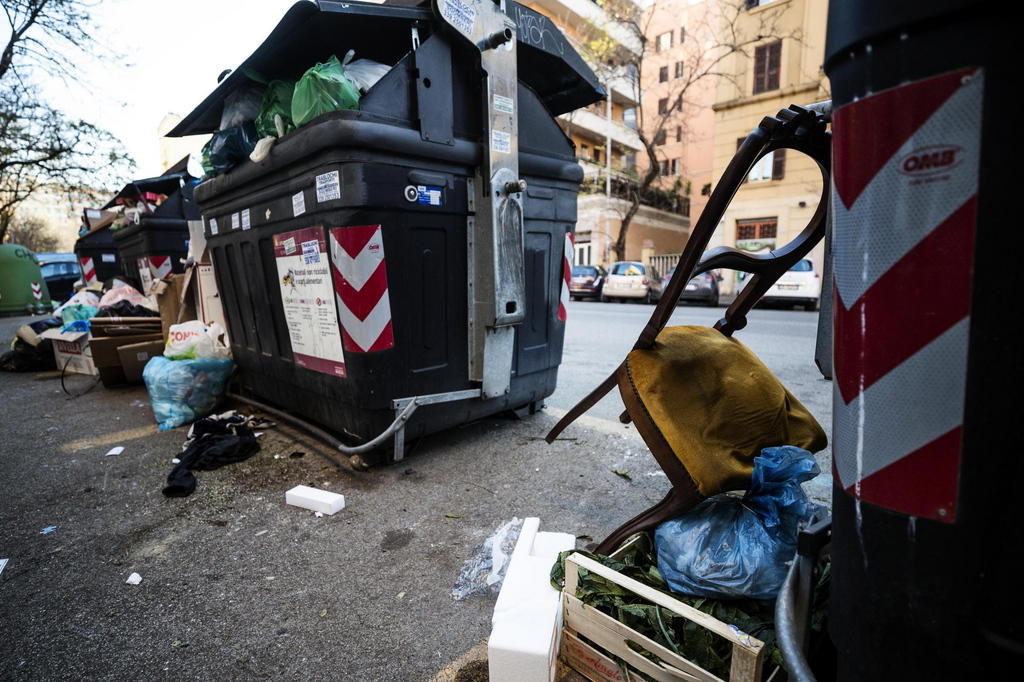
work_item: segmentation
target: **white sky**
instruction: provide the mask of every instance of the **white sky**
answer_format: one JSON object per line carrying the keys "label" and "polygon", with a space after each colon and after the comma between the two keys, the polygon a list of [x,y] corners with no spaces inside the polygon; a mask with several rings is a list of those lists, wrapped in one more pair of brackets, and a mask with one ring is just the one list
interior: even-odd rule
{"label": "white sky", "polygon": [[88,90],[68,86],[53,80],[44,86],[47,99],[70,115],[97,124],[117,135],[137,163],[135,177],[151,177],[160,172],[157,126],[167,113],[187,114],[217,86],[216,77],[225,69],[234,69],[259,46],[295,0],[252,0],[229,2],[222,0],[102,0],[93,13],[101,33],[96,38],[98,51],[108,44],[125,56],[126,65],[84,64]]}

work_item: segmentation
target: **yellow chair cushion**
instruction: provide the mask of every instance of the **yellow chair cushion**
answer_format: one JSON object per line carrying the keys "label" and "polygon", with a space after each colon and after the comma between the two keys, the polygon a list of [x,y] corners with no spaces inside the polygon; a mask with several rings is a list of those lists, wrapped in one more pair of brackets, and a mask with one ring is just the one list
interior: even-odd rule
{"label": "yellow chair cushion", "polygon": [[632,350],[627,360],[632,383],[655,424],[705,497],[729,490],[747,489],[751,479],[754,459],[765,446],[791,445],[817,453],[828,443],[824,431],[812,415],[743,343],[708,326],[665,327],[649,350]]}

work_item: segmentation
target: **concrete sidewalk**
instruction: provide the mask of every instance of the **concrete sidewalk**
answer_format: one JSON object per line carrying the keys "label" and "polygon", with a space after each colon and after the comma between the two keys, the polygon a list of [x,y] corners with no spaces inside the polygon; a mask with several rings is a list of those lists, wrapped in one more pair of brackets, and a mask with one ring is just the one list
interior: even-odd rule
{"label": "concrete sidewalk", "polygon": [[[606,423],[576,425],[551,447],[540,439],[556,418],[544,412],[524,421],[489,419],[425,439],[403,464],[355,473],[316,442],[298,442],[292,429],[268,430],[260,453],[248,461],[197,474],[200,486],[189,499],[167,499],[159,492],[185,437],[185,428],[157,433],[144,387],[116,390],[99,387],[80,398],[68,399],[54,375],[0,374],[4,408],[0,431],[3,473],[0,483],[0,558],[11,559],[0,579],[0,679],[252,679],[425,680],[444,670],[488,635],[493,597],[454,602],[449,595],[465,558],[500,525],[513,517],[540,516],[543,529],[576,532],[584,546],[663,497],[668,483],[632,429]],[[347,509],[325,518],[284,504],[284,491],[300,483],[345,493]],[[140,586],[124,584],[131,572],[142,574]],[[120,456],[103,456],[115,444],[126,447]],[[631,482],[611,470],[629,471]]]}

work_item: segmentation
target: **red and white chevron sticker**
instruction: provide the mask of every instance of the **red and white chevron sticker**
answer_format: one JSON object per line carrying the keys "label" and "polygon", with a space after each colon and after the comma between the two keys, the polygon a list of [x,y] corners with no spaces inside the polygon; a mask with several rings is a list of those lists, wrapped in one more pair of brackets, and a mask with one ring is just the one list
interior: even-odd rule
{"label": "red and white chevron sticker", "polygon": [[380,224],[334,228],[330,230],[330,245],[333,278],[345,350],[359,353],[385,350],[395,347],[382,231]]}
{"label": "red and white chevron sticker", "polygon": [[155,280],[163,280],[172,274],[172,261],[170,256],[154,256],[148,258],[149,264],[149,268]]}
{"label": "red and white chevron sticker", "polygon": [[79,259],[83,274],[84,280],[87,286],[98,283],[98,279],[96,273],[93,258],[84,257]]}
{"label": "red and white chevron sticker", "polygon": [[570,287],[572,263],[574,259],[574,236],[568,232],[565,236],[563,259],[563,280],[561,284],[559,305],[558,310],[558,321],[563,322],[567,321],[567,308],[570,297]]}
{"label": "red and white chevron sticker", "polygon": [[33,296],[36,300],[42,300],[42,295],[41,284],[37,282],[31,282],[31,288]]}
{"label": "red and white chevron sticker", "polygon": [[978,184],[983,71],[966,69],[893,88],[836,109],[833,121],[833,250],[835,262],[833,462],[835,473],[843,488],[861,500],[903,513],[949,522],[956,519],[964,408]]}

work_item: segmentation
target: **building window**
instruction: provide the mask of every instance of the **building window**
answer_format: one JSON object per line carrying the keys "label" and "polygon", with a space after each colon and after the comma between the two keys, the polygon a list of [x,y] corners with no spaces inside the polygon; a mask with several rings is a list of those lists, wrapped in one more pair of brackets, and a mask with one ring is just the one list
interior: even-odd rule
{"label": "building window", "polygon": [[667,82],[669,79],[669,73],[668,66],[662,66],[659,70],[659,83]]}
{"label": "building window", "polygon": [[684,66],[684,61],[676,61],[674,65],[674,78],[678,79],[683,76]]}
{"label": "building window", "polygon": [[658,102],[658,114],[668,114],[668,98],[661,98]]}
{"label": "building window", "polygon": [[679,31],[679,44],[681,45],[684,43],[686,35],[686,31],[685,27],[681,27]]}
{"label": "building window", "polygon": [[673,44],[674,32],[670,31],[661,34],[656,37],[656,51],[661,52],[666,51],[672,48]]}
{"label": "building window", "polygon": [[682,129],[681,125],[676,127],[675,141],[677,142],[681,142],[682,140]]}
{"label": "building window", "polygon": [[756,47],[754,57],[754,71],[753,94],[775,90],[780,87],[780,70],[782,41],[780,40],[772,43]]}
{"label": "building window", "polygon": [[[780,180],[784,178],[785,170],[785,149],[779,149],[764,156],[755,163],[746,177],[743,182],[759,182],[771,180]],[[740,147],[746,138],[737,138],[737,150]]]}
{"label": "building window", "polygon": [[623,116],[622,121],[625,126],[631,129],[636,129],[637,121],[636,117],[637,113],[635,108],[627,108],[623,110]]}
{"label": "building window", "polygon": [[679,175],[679,159],[671,159],[669,165],[670,175],[674,176]]}
{"label": "building window", "polygon": [[762,239],[775,239],[777,236],[777,218],[767,218],[747,220],[737,220],[736,227],[736,237],[737,241],[743,240]]}
{"label": "building window", "polygon": [[659,160],[659,176],[667,176],[669,173],[669,161],[664,159]]}
{"label": "building window", "polygon": [[590,149],[588,145],[582,144],[580,147],[580,152],[579,156],[583,159],[588,160],[591,158]]}
{"label": "building window", "polygon": [[666,144],[666,130],[663,128],[656,131],[654,138],[654,145],[662,145]]}

